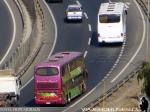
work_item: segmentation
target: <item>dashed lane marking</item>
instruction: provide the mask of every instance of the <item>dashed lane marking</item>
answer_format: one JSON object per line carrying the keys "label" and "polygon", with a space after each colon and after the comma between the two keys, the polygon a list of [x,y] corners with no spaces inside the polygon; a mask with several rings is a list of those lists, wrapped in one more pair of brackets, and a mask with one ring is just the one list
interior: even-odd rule
{"label": "dashed lane marking", "polygon": [[88,18],[88,16],[86,12],[84,12],[84,15],[87,20]]}
{"label": "dashed lane marking", "polygon": [[92,31],[91,25],[89,23],[88,25],[89,31]]}
{"label": "dashed lane marking", "polygon": [[81,3],[77,0],[76,3],[81,6]]}
{"label": "dashed lane marking", "polygon": [[91,38],[89,38],[88,43],[89,46],[91,42]]}
{"label": "dashed lane marking", "polygon": [[84,59],[87,55],[88,51],[85,51],[84,54]]}
{"label": "dashed lane marking", "polygon": [[126,65],[120,72],[119,74],[114,77],[111,81],[111,83],[112,83],[118,79],[120,75],[121,77],[122,74],[131,63],[134,59],[140,50],[142,46],[145,39],[146,29],[145,30],[146,23],[145,25],[144,17],[140,8],[137,2],[134,0],[134,1],[138,8],[140,12],[141,18],[142,16],[143,26],[143,33],[141,42],[138,48],[132,57]]}

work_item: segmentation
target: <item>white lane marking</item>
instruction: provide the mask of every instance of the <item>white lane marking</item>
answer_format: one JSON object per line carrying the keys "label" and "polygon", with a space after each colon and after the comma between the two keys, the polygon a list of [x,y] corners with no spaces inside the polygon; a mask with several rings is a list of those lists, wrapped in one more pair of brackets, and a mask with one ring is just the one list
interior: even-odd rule
{"label": "white lane marking", "polygon": [[[97,87],[101,84],[102,84],[102,81],[99,83],[90,91],[80,99],[75,102],[75,103],[68,107],[66,107],[68,108],[62,111],[63,112],[65,112],[76,105],[77,104],[84,99],[90,94],[94,91],[95,91]],[[133,1],[137,4],[135,0]],[[139,7],[140,13],[141,11]],[[143,18],[143,15],[142,16]]]}
{"label": "white lane marking", "polygon": [[92,31],[91,25],[89,23],[88,25],[89,31]]}
{"label": "white lane marking", "polygon": [[84,12],[84,16],[85,16],[87,20],[88,18],[88,16],[86,12]]}
{"label": "white lane marking", "polygon": [[56,24],[55,18],[50,8],[46,2],[44,1],[46,0],[43,0],[49,11],[51,16],[52,16],[52,19],[54,23],[55,31],[55,36],[54,43],[48,57],[50,57],[55,47],[58,35],[57,36],[58,33],[57,28],[58,30],[57,26],[57,22]]}
{"label": "white lane marking", "polygon": [[[55,32],[55,36],[54,43],[48,57],[50,57],[50,56],[52,53],[56,44],[57,36],[57,25],[53,14],[47,3],[46,4],[45,0],[43,0],[44,3],[49,11],[49,12],[52,17],[53,23],[54,21]],[[25,88],[34,78],[33,76],[27,83],[20,88],[20,92],[23,88],[24,90],[24,86]]]}
{"label": "white lane marking", "polygon": [[89,51],[85,51],[84,54],[84,58],[85,58],[88,52]]}
{"label": "white lane marking", "polygon": [[126,2],[127,5],[129,6],[131,3],[130,2]]}
{"label": "white lane marking", "polygon": [[13,31],[13,35],[10,46],[9,47],[6,53],[3,57],[1,61],[0,60],[0,65],[1,65],[7,56],[11,49],[14,43],[16,35],[16,23],[14,14],[8,2],[6,1],[8,0],[4,0],[4,1],[8,8],[11,14],[11,15],[13,22],[13,27],[14,25]]}
{"label": "white lane marking", "polygon": [[24,90],[24,86],[25,88],[34,78],[35,77],[31,77],[30,81],[29,79],[28,82],[23,85],[20,89],[20,92],[23,88]]}
{"label": "white lane marking", "polygon": [[109,72],[106,76],[108,77],[110,75]]}
{"label": "white lane marking", "polygon": [[116,62],[118,64],[120,60],[120,58],[118,58]]}
{"label": "white lane marking", "polygon": [[125,6],[128,10],[130,5],[130,4],[131,3],[127,2],[126,1]]}
{"label": "white lane marking", "polygon": [[142,46],[145,39],[145,32],[146,34],[145,29],[145,24],[144,17],[140,8],[137,2],[134,0],[134,1],[138,8],[142,17],[143,23],[143,29],[144,27],[143,31],[144,31],[142,36],[142,40],[140,44],[140,45],[137,50],[129,61],[126,65],[116,77],[111,80],[111,83],[113,83],[125,70],[130,64],[136,56],[140,50]]}
{"label": "white lane marking", "polygon": [[81,3],[77,0],[76,3],[81,6]]}
{"label": "white lane marking", "polygon": [[110,3],[113,1],[109,0],[107,1]]}
{"label": "white lane marking", "polygon": [[103,84],[101,82],[90,91],[80,99],[78,100],[73,104],[66,109],[61,112],[66,112],[67,111],[71,108],[73,107],[78,103],[89,95],[101,84]]}
{"label": "white lane marking", "polygon": [[89,46],[91,42],[91,38],[89,38],[88,43]]}
{"label": "white lane marking", "polygon": [[116,67],[119,62],[121,57],[122,57],[126,43],[126,39],[125,38],[121,49],[121,50],[117,59],[112,67],[108,73],[111,74]]}
{"label": "white lane marking", "polygon": [[111,71],[109,71],[108,74],[111,74]]}

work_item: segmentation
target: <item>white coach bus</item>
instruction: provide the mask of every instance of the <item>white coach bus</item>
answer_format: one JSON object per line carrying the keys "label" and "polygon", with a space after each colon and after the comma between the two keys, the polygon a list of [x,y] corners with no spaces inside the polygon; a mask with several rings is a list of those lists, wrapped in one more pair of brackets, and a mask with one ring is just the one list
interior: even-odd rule
{"label": "white coach bus", "polygon": [[99,44],[104,43],[123,43],[124,39],[125,37],[126,39],[126,22],[127,8],[126,4],[125,4],[121,2],[111,2],[107,3],[102,3],[99,9],[98,16],[97,27],[98,33],[98,42]]}

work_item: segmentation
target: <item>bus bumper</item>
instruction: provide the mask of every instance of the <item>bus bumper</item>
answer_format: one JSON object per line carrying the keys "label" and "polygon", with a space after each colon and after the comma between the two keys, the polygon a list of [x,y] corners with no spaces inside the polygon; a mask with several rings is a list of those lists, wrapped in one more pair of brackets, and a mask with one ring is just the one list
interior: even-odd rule
{"label": "bus bumper", "polygon": [[35,104],[48,104],[46,105],[51,104],[64,104],[64,100],[61,98],[56,99],[55,100],[53,99],[54,100],[47,99],[49,100],[43,99],[35,99]]}
{"label": "bus bumper", "polygon": [[124,38],[100,38],[99,36],[98,41],[98,43],[123,43],[124,42]]}

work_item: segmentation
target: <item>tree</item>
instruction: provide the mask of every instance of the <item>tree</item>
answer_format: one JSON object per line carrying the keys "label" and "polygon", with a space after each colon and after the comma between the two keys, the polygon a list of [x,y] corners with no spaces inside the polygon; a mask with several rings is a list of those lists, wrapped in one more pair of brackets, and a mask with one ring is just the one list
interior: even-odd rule
{"label": "tree", "polygon": [[150,63],[148,62],[143,62],[142,67],[142,69],[138,72],[138,76],[137,77],[138,81],[141,80],[145,81],[143,83],[142,92],[143,94],[143,92],[146,93],[147,96],[150,100]]}

